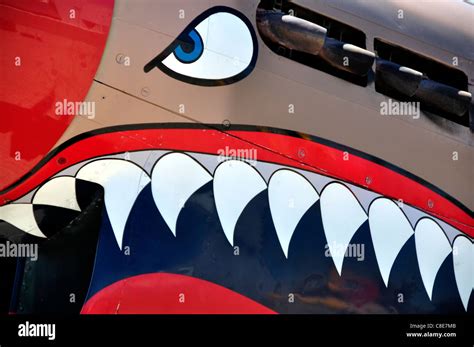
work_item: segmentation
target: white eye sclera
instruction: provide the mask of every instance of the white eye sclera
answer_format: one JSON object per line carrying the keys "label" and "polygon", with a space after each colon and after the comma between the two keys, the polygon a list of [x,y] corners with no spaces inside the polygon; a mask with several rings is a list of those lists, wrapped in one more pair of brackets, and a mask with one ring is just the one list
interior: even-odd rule
{"label": "white eye sclera", "polygon": [[172,77],[189,83],[206,86],[224,85],[236,82],[246,77],[254,68],[257,55],[256,35],[250,21],[239,12],[227,7],[214,7],[197,17],[178,37],[170,46],[145,66],[144,71],[148,72],[155,67],[157,67]]}

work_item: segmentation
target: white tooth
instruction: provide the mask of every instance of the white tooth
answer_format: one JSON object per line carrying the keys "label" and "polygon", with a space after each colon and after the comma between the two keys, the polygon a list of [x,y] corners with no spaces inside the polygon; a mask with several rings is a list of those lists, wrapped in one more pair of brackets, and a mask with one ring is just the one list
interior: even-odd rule
{"label": "white tooth", "polygon": [[459,236],[455,238],[453,245],[453,261],[454,271],[457,287],[464,307],[467,312],[469,300],[471,293],[474,288],[474,245],[471,240],[464,236]]}
{"label": "white tooth", "polygon": [[79,170],[76,176],[76,178],[100,184],[104,189],[104,199],[107,212],[117,242],[120,249],[122,249],[122,242],[125,225],[129,214],[137,197],[145,186],[149,183],[150,179],[147,174],[142,168],[131,162],[125,160],[115,159],[104,159],[91,162],[87,164]]}
{"label": "white tooth", "polygon": [[225,234],[230,244],[233,245],[233,238],[235,226],[241,213],[247,204],[258,194],[266,189],[266,183],[257,171],[247,163],[236,160],[231,160],[221,163],[216,169],[214,175],[213,188],[217,212]]}
{"label": "white tooth", "polygon": [[351,191],[342,184],[334,182],[329,184],[324,188],[320,198],[322,221],[326,238],[332,258],[339,275],[341,275],[342,267],[346,249],[355,233],[363,223],[368,219],[362,207]]}
{"label": "white tooth", "polygon": [[35,217],[34,218],[33,205],[31,204],[11,204],[0,207],[0,220],[4,220],[4,221],[9,223],[25,232],[38,237],[46,238],[46,236],[42,233],[37,224]]}
{"label": "white tooth", "polygon": [[384,198],[378,198],[371,203],[369,210],[369,224],[372,241],[380,272],[386,286],[388,286],[388,281],[393,264],[402,247],[413,234],[414,232],[408,220],[396,203],[391,200]]}
{"label": "white tooth", "polygon": [[156,205],[166,223],[176,237],[176,225],[179,213],[186,202],[192,194],[208,182],[212,180],[212,177],[196,160],[185,154],[179,153],[171,153],[160,158],[155,165],[152,172],[152,194]]}
{"label": "white tooth", "polygon": [[277,171],[271,176],[268,187],[269,204],[272,217],[274,224],[281,246],[286,257],[288,257],[288,249],[291,238],[296,227],[300,220],[306,212],[319,198],[319,196],[316,191],[306,178],[300,174],[290,170],[283,169]]}
{"label": "white tooth", "polygon": [[56,177],[48,181],[38,189],[34,195],[32,202],[34,204],[39,204],[60,207],[80,211],[80,208],[77,202],[75,186],[76,182],[76,178],[67,176]]}
{"label": "white tooth", "polygon": [[443,231],[437,223],[432,220],[427,218],[422,218],[417,224],[415,230],[415,241],[418,264],[425,289],[431,301],[434,283],[439,269],[446,258],[451,252],[451,244]]}

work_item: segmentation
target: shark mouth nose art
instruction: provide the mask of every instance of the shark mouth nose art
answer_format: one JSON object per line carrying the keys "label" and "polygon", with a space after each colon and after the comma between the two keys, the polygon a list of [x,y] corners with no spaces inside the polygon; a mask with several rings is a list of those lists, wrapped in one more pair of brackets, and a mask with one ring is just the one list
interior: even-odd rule
{"label": "shark mouth nose art", "polygon": [[[226,134],[214,129],[153,129],[132,130],[125,149],[90,146],[102,137],[118,136],[116,132],[109,130],[75,142],[57,150],[21,184],[2,194],[10,202],[0,207],[0,231],[14,228],[46,242],[52,233],[35,212],[35,206],[47,206],[54,209],[55,215],[67,214],[71,220],[82,213],[77,196],[78,182],[88,182],[103,191],[103,217],[95,265],[88,297],[92,298],[103,289],[124,278],[146,273],[165,272],[191,276],[219,284],[278,312],[333,312],[332,298],[341,301],[343,312],[361,312],[365,309],[386,312],[406,312],[397,308],[397,294],[424,296],[425,303],[422,307],[408,306],[408,312],[441,312],[447,303],[455,303],[464,311],[473,311],[474,253],[472,215],[450,201],[446,202],[458,219],[447,218],[443,212],[435,209],[429,212],[411,203],[411,197],[397,197],[373,190],[356,179],[357,171],[348,171],[347,177],[336,177],[326,170],[317,171],[312,163],[299,162],[240,140],[238,130]],[[254,149],[256,157],[222,156],[220,150],[227,147]],[[137,139],[141,137],[161,139],[162,143],[151,149]],[[365,308],[364,295],[375,295],[379,308]],[[300,304],[290,308],[281,303],[287,303],[288,293],[294,294]],[[358,289],[346,289],[355,274],[365,279],[355,284]],[[333,153],[340,151],[304,138],[308,142]],[[178,135],[194,139],[183,147],[178,144]],[[70,157],[67,166],[58,164],[57,157]],[[267,283],[259,282],[258,275],[269,279]],[[291,136],[273,133],[269,137],[286,136]],[[109,270],[111,276],[98,276]],[[443,199],[436,191],[431,196]],[[448,289],[440,287],[450,281]],[[413,187],[422,183],[410,181]],[[402,175],[384,168],[393,175]],[[418,289],[413,292],[414,280]],[[127,249],[132,255],[123,255]]]}

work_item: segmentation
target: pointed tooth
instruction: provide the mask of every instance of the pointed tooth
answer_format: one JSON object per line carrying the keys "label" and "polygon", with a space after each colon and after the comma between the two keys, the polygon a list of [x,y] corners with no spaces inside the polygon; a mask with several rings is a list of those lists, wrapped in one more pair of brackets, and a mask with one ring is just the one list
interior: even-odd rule
{"label": "pointed tooth", "polygon": [[461,300],[466,311],[467,311],[469,300],[472,290],[474,287],[474,245],[471,240],[464,236],[459,236],[455,238],[453,245],[453,264],[456,282]]}
{"label": "pointed tooth", "polygon": [[39,204],[60,207],[73,210],[80,211],[76,196],[75,185],[76,177],[62,176],[64,177],[56,177],[48,181],[39,188],[35,194],[32,201],[33,204]]}
{"label": "pointed tooth", "polygon": [[179,213],[186,202],[192,194],[207,183],[212,180],[212,176],[193,158],[183,153],[172,153],[164,156],[158,160],[153,169],[152,174],[152,194],[156,205],[166,223],[172,232],[176,237],[176,225]]}
{"label": "pointed tooth", "polygon": [[286,257],[288,257],[288,249],[291,238],[296,227],[303,216],[308,210],[319,198],[319,196],[316,191],[306,178],[300,174],[290,170],[284,169],[277,171],[271,176],[268,187],[269,204],[272,217],[274,224],[281,246]]}
{"label": "pointed tooth", "polygon": [[9,223],[25,232],[38,237],[46,238],[39,228],[34,215],[33,208],[33,204],[9,204],[11,205],[0,206],[0,219],[8,223]]}
{"label": "pointed tooth", "polygon": [[427,218],[422,218],[417,224],[415,230],[415,241],[418,264],[425,289],[431,301],[432,299],[432,293],[435,280],[440,267],[446,258],[451,252],[451,244],[443,231],[437,223],[432,220]]}
{"label": "pointed tooth", "polygon": [[401,249],[414,232],[408,220],[396,203],[389,199],[383,198],[378,198],[373,201],[369,209],[369,224],[372,241],[380,272],[385,285],[388,286],[391,269],[396,258]]}
{"label": "pointed tooth", "polygon": [[79,179],[96,183],[104,187],[104,199],[107,212],[117,242],[120,249],[122,249],[122,242],[125,225],[131,210],[136,199],[142,190],[150,181],[150,179],[145,171],[137,165],[125,160],[115,159],[104,159],[91,162],[82,167],[75,176]]}
{"label": "pointed tooth", "polygon": [[247,163],[236,160],[231,160],[221,163],[216,169],[214,175],[213,187],[216,206],[219,218],[225,234],[230,244],[233,245],[233,238],[235,226],[245,206],[258,194],[266,189],[266,183],[257,171]]}
{"label": "pointed tooth", "polygon": [[329,184],[324,188],[320,198],[322,221],[326,238],[332,258],[339,275],[341,274],[344,257],[344,252],[338,252],[341,246],[346,249],[352,238],[355,233],[363,223],[368,219],[362,207],[352,192],[342,184],[334,182]]}

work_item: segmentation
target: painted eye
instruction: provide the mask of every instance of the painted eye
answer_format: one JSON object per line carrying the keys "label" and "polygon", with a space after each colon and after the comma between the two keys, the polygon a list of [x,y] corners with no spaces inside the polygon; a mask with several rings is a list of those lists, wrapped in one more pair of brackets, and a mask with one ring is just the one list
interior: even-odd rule
{"label": "painted eye", "polygon": [[216,86],[234,83],[248,76],[255,66],[258,50],[256,36],[251,23],[244,15],[234,9],[222,6],[218,6],[207,10],[191,22],[172,44],[168,46],[165,50],[145,65],[144,70],[147,73],[156,67],[172,77],[188,83],[205,86]]}
{"label": "painted eye", "polygon": [[174,49],[173,53],[177,60],[185,64],[194,62],[198,60],[204,51],[204,48],[202,39],[198,32],[194,29],[186,35],[180,39],[181,43]]}

